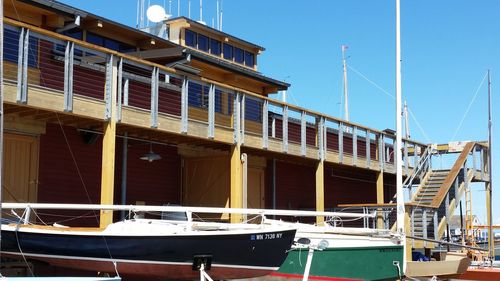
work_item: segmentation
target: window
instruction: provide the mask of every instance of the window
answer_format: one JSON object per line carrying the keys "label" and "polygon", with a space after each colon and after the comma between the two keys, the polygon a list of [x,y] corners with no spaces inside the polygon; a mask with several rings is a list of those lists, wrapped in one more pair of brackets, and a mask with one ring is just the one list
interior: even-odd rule
{"label": "window", "polygon": [[245,51],[245,65],[249,67],[254,67],[254,54],[250,52]]}
{"label": "window", "polygon": [[188,46],[196,48],[197,44],[197,35],[195,32],[186,29],[185,32],[185,44]]}
{"label": "window", "polygon": [[202,51],[208,52],[209,50],[209,38],[206,36],[199,34],[198,35],[198,49]]}
{"label": "window", "polygon": [[214,55],[220,56],[221,52],[221,42],[213,39],[210,39],[210,53]]}
{"label": "window", "polygon": [[117,41],[112,39],[107,38],[90,32],[87,32],[86,41],[93,44],[107,48],[113,50],[121,52],[128,52],[136,49],[134,47]]}
{"label": "window", "polygon": [[208,104],[209,86],[202,85],[194,82],[193,81],[189,81],[188,86],[188,105],[190,106],[202,108],[207,108]]}
{"label": "window", "polygon": [[231,60],[233,60],[233,46],[228,44],[224,44],[223,47],[223,51],[224,59]]}
{"label": "window", "polygon": [[[4,31],[4,59],[17,64],[18,62],[19,47],[19,43],[20,31],[16,30],[12,30],[5,28]],[[29,40],[28,53],[28,67],[38,67],[38,40],[40,39],[30,36]]]}
{"label": "window", "polygon": [[243,64],[244,60],[244,51],[242,49],[238,48],[234,48],[234,58],[235,62],[242,64]]}
{"label": "window", "polygon": [[257,100],[250,98],[246,98],[245,103],[245,119],[248,120],[257,122],[261,122],[262,112],[262,102],[261,100]]}

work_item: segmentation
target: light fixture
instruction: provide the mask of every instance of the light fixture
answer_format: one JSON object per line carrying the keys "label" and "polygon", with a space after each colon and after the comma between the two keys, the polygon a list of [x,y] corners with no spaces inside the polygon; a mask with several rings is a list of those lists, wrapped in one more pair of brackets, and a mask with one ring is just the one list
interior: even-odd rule
{"label": "light fixture", "polygon": [[160,160],[162,157],[154,152],[153,153],[152,147],[152,143],[150,143],[150,151],[139,158],[142,160],[144,160],[150,162],[157,161],[155,160]]}
{"label": "light fixture", "polygon": [[155,39],[151,38],[150,40],[150,44],[153,45],[157,44],[156,43]]}

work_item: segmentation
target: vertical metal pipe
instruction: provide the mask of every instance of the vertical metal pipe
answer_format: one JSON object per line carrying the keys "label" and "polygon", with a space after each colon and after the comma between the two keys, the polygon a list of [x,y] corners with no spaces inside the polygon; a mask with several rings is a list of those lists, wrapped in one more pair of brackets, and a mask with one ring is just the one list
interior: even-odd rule
{"label": "vertical metal pipe", "polygon": [[[241,156],[241,160],[243,165],[242,178],[242,190],[243,188],[242,197],[242,208],[246,209],[247,207],[248,209],[248,186],[247,182],[248,178],[248,158],[246,153],[242,153]],[[245,213],[243,216],[243,220],[245,221],[247,220],[247,216]]]}

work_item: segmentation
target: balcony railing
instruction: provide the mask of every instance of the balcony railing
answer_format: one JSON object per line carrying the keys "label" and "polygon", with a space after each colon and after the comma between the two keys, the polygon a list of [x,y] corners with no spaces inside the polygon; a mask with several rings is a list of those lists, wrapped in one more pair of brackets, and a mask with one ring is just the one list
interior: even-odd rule
{"label": "balcony railing", "polygon": [[[43,89],[64,97],[63,111],[72,112],[75,98],[87,98],[104,103],[103,120],[109,120],[112,104],[111,93],[115,86],[117,93],[116,118],[118,122],[128,123],[131,112],[149,115],[149,127],[159,129],[160,118],[177,121],[179,125],[173,132],[190,135],[197,129],[196,135],[225,142],[238,143],[244,146],[366,168],[394,172],[394,134],[380,131],[265,97],[257,94],[147,61],[12,20],[6,18],[4,55],[5,61],[5,81],[16,86],[18,103],[29,103],[28,89]],[[419,160],[419,156],[427,145],[410,140],[403,140],[404,171],[408,173]],[[222,133],[233,135],[231,140],[219,138]],[[201,125],[193,128],[191,124]]]}

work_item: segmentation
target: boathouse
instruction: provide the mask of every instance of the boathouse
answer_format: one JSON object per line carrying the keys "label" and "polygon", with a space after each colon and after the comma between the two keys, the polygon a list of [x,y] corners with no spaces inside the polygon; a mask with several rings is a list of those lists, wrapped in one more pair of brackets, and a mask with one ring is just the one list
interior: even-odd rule
{"label": "boathouse", "polygon": [[[289,84],[266,76],[258,70],[259,55],[265,51],[263,47],[184,17],[173,18],[164,22],[166,32],[160,37],[54,1],[42,0],[4,2],[4,118],[5,122],[3,202],[78,203],[168,205],[309,210],[348,210],[364,212],[380,211],[377,221],[356,223],[391,228],[395,219],[395,196],[394,131],[368,127],[276,100],[273,95],[288,88]],[[473,181],[490,182],[487,168],[488,146],[486,142],[470,142],[454,145],[431,145],[411,139],[403,139],[403,171],[406,187],[413,190],[407,209],[411,235],[439,240],[446,230],[446,222]],[[97,216],[79,213],[39,215],[48,223],[57,222],[105,226],[121,218],[119,213],[104,212]],[[443,171],[432,169],[432,157],[441,154],[457,155],[453,168]],[[413,247],[434,247],[432,242],[414,241]],[[222,216],[222,220],[241,221],[241,216]],[[81,216],[75,220],[64,216]]]}

